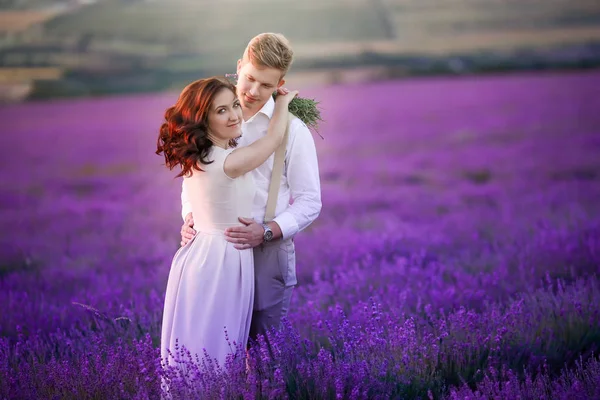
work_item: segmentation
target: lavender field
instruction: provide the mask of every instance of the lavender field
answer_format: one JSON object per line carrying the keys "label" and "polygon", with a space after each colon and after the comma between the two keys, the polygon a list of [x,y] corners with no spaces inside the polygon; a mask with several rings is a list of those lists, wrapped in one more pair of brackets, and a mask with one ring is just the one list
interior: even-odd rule
{"label": "lavender field", "polygon": [[[273,337],[273,358],[261,347],[251,349],[248,374],[242,361],[233,361],[228,372],[199,376],[190,364],[187,373],[178,383],[174,398],[211,398],[374,399],[600,399],[600,122],[600,71],[586,73],[446,78],[306,89],[300,95],[319,99],[325,120],[316,139],[321,171],[324,207],[318,221],[297,237],[298,282],[286,328]],[[170,261],[180,241],[180,183],[153,152],[163,110],[175,101],[177,93],[13,105],[0,108],[2,129],[0,207],[0,399],[159,399],[161,372],[158,348],[163,299]]]}

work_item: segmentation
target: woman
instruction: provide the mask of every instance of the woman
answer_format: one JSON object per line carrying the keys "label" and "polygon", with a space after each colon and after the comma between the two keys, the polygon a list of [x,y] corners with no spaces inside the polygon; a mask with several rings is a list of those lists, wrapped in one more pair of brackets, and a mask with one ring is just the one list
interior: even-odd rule
{"label": "woman", "polygon": [[165,111],[165,120],[160,129],[156,154],[164,154],[166,166],[171,169],[179,166],[190,200],[197,233],[194,239],[178,250],[173,259],[167,284],[162,325],[161,356],[169,361],[169,350],[174,356],[176,343],[201,360],[205,353],[223,367],[227,355],[236,351],[236,347],[245,347],[248,338],[253,305],[254,287],[253,249],[237,250],[224,237],[224,229],[239,224],[238,216],[250,216],[254,193],[254,182],[248,172],[264,163],[281,143],[286,129],[289,103],[297,93],[284,91],[276,99],[275,111],[266,136],[248,146],[235,148],[235,141],[241,134],[242,110],[233,85],[224,78],[213,77],[193,82],[182,91],[176,104]]}

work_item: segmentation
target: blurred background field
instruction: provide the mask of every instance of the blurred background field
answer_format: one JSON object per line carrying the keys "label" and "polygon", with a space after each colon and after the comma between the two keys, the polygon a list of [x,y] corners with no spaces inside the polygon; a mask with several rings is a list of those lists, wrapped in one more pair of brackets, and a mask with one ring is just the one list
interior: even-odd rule
{"label": "blurred background field", "polygon": [[593,0],[372,0],[313,0],[297,1],[243,0],[209,1],[183,0],[157,1],[127,0],[48,1],[8,0],[0,2],[0,78],[1,96],[5,101],[147,91],[159,91],[182,87],[185,83],[202,76],[234,72],[235,62],[252,36],[265,31],[284,32],[291,41],[297,54],[290,81],[299,86],[378,80],[418,75],[456,74],[524,70],[590,68],[600,65],[600,3]]}
{"label": "blurred background field", "polygon": [[[303,94],[321,100],[325,121],[320,130],[324,139],[314,135],[319,158],[323,203],[321,216],[296,238],[298,279],[290,310],[290,323],[306,346],[281,352],[287,358],[273,362],[282,367],[284,380],[252,368],[257,378],[211,382],[217,390],[227,386],[232,398],[242,398],[245,390],[258,395],[245,398],[472,399],[600,399],[598,351],[600,347],[600,112],[600,71],[585,73],[444,78],[362,83],[303,89]],[[5,105],[0,111],[4,137],[10,145],[0,147],[0,291],[0,399],[72,398],[76,399],[159,398],[156,356],[165,288],[171,259],[179,244],[181,183],[154,152],[157,131],[164,109],[175,101],[176,92]],[[471,392],[489,376],[492,381],[478,398]],[[494,374],[507,367],[517,375],[510,377]],[[524,380],[525,370],[536,379],[535,384]],[[560,381],[560,374],[575,376],[572,380]],[[349,396],[357,387],[362,394]]]}
{"label": "blurred background field", "polygon": [[[308,347],[285,352],[290,360],[275,360],[284,378],[267,373],[257,377],[258,387],[244,379],[237,388],[213,382],[218,391],[228,386],[234,399],[247,389],[270,399],[272,391],[294,398],[600,399],[600,279],[600,2],[591,0],[238,0],[102,1],[0,0],[0,103],[0,181],[0,377],[0,398],[158,398],[160,370],[156,366],[163,301],[170,262],[179,245],[181,183],[153,152],[164,109],[174,103],[182,86],[202,76],[231,73],[249,38],[262,31],[281,31],[290,39],[297,55],[287,85],[320,102],[324,119],[315,137],[324,205],[320,217],[297,237],[298,284],[290,308],[290,323]],[[507,368],[519,376],[494,374]]]}

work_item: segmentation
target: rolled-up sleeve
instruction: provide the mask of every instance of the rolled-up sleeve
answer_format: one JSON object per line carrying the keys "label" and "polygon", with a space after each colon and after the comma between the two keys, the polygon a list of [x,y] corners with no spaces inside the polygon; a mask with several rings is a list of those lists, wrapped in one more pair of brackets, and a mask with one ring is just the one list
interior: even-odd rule
{"label": "rolled-up sleeve", "polygon": [[296,119],[293,129],[294,135],[290,134],[291,143],[288,149],[289,155],[286,168],[288,183],[292,200],[292,204],[273,219],[281,228],[284,240],[290,238],[310,225],[318,216],[322,208],[319,169],[316,148],[312,134],[302,122]]}

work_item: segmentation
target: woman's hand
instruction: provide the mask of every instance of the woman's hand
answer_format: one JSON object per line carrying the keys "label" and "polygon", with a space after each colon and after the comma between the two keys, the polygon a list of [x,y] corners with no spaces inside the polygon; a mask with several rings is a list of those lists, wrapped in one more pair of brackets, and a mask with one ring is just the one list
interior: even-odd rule
{"label": "woman's hand", "polygon": [[275,103],[287,107],[292,100],[293,98],[297,96],[299,92],[297,90],[291,91],[290,92],[287,88],[281,87],[277,89],[277,95],[275,99]]}
{"label": "woman's hand", "polygon": [[279,95],[284,95],[290,92],[289,91],[287,88],[286,88],[282,86],[280,87],[278,87],[276,92],[278,96]]}

